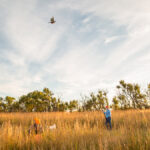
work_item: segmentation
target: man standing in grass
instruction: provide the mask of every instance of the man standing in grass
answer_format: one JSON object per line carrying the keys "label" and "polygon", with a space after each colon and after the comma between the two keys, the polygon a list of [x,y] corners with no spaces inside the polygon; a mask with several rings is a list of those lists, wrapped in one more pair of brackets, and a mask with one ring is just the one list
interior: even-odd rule
{"label": "man standing in grass", "polygon": [[106,106],[106,111],[104,111],[104,113],[106,120],[106,126],[108,129],[108,123],[110,127],[110,129],[112,129],[111,122],[111,113],[108,106]]}

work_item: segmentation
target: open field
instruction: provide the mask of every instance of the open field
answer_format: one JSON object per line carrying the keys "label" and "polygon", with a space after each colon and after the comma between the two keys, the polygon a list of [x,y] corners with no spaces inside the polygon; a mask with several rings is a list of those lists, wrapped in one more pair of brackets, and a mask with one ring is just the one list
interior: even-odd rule
{"label": "open field", "polygon": [[[112,111],[112,123],[113,129],[110,131],[105,128],[105,119],[102,112],[86,112],[76,113],[78,112],[70,113],[62,113],[58,112],[54,113],[0,113],[0,150],[19,150],[17,149],[25,150],[79,150],[133,150],[150,150],[150,110],[146,110],[138,111],[140,110],[133,111],[129,111]],[[36,135],[28,135],[27,131],[29,127],[33,122],[35,115],[39,118],[45,130],[42,134]],[[52,131],[46,128],[46,127],[56,123],[57,129]]]}

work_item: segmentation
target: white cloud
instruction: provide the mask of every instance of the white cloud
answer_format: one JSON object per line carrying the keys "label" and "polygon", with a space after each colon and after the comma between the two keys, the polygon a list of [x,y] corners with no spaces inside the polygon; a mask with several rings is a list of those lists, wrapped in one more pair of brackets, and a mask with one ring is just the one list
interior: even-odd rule
{"label": "white cloud", "polygon": [[[33,84],[37,83],[40,88],[45,85],[50,87],[51,85],[44,80],[44,75],[52,77],[51,80],[55,80],[60,84],[59,87],[54,87],[55,91],[64,93],[64,99],[70,99],[73,97],[79,97],[80,93],[87,93],[92,90],[95,91],[100,88],[107,88],[110,92],[112,96],[116,84],[119,80],[124,79],[141,83],[148,82],[148,71],[145,71],[149,65],[148,61],[150,57],[149,55],[143,55],[141,59],[138,54],[150,46],[149,42],[150,36],[150,9],[149,11],[150,1],[144,0],[134,0],[130,1],[110,0],[106,1],[92,0],[84,0],[80,1],[69,0],[57,1],[41,6],[42,12],[40,11],[36,0],[32,1],[16,1],[11,2],[7,1],[7,3],[3,1],[2,6],[8,9],[7,18],[3,19],[5,22],[5,26],[2,26],[3,30],[12,49],[5,52],[3,56],[7,58],[14,66],[14,73],[11,78],[10,77],[10,68],[5,64],[8,68],[6,69],[1,66],[5,76],[0,81],[6,81],[1,88],[3,92],[7,91],[7,87],[11,88],[16,87],[9,92],[18,94],[17,89],[21,89],[21,91],[35,87]],[[37,74],[32,74],[29,68],[30,62],[38,63],[42,66]],[[49,19],[52,15],[56,16],[56,24],[52,25],[47,23]],[[113,24],[112,29],[109,29],[104,26],[111,22]],[[117,30],[113,30],[120,27],[124,27],[124,32]],[[65,51],[59,55],[55,55],[60,51]],[[87,42],[82,40],[90,38],[92,38]],[[113,41],[118,42],[117,45],[113,45]],[[10,78],[10,83],[5,79]],[[99,27],[104,21],[104,25]],[[78,19],[79,23],[75,23]],[[120,40],[123,36],[124,40]],[[18,71],[18,75],[14,74]],[[85,17],[83,19],[80,15]]]}
{"label": "white cloud", "polygon": [[49,24],[48,25],[48,20],[44,20],[36,10],[36,5],[35,1],[29,2],[31,3],[26,3],[26,1],[22,1],[22,2],[15,1],[9,8],[9,13],[7,17],[7,19],[5,23],[5,32],[9,41],[13,44],[12,45],[16,51],[20,53],[21,56],[26,58],[29,61],[35,61],[40,62],[46,60],[54,51],[56,47],[56,44],[64,30],[63,28],[55,26],[55,27]]}
{"label": "white cloud", "polygon": [[85,24],[89,22],[91,18],[89,17],[85,18],[85,20],[84,18],[83,23],[85,23]]}
{"label": "white cloud", "polygon": [[113,37],[109,37],[104,40],[105,44],[111,43],[112,42],[118,39],[120,37],[116,36],[111,36]]}
{"label": "white cloud", "polygon": [[[99,78],[104,78],[102,79],[108,80],[109,78],[114,79],[119,81],[121,79],[126,77],[126,79],[130,80],[130,78],[134,78],[138,71],[140,72],[140,70],[138,70],[138,63],[135,67],[136,72],[131,75],[130,72],[124,72],[118,76],[116,68],[122,70],[121,65],[124,61],[126,61],[129,57],[138,52],[142,52],[142,51],[145,47],[149,46],[150,33],[150,29],[149,25],[150,21],[150,13],[149,8],[150,2],[148,1],[113,1],[100,1],[94,0],[96,1],[89,1],[85,0],[79,3],[75,3],[74,1],[66,1],[65,5],[62,3],[61,7],[66,7],[71,9],[78,10],[84,14],[88,13],[92,13],[94,15],[98,17],[102,17],[109,20],[112,20],[115,25],[119,26],[123,26],[127,28],[126,40],[117,47],[112,47],[112,50],[104,62],[98,62],[101,63],[102,68],[95,67],[98,69],[98,74],[93,68],[92,72],[90,69],[86,72],[86,76],[85,79],[87,82],[87,88],[91,87],[90,77],[87,77],[89,74],[95,76],[91,78],[93,83],[95,78],[95,86],[99,87],[99,86],[103,85],[105,88],[103,81],[99,80]],[[74,78],[78,80],[78,76],[75,72],[79,71],[80,70],[76,68],[72,66],[73,67],[69,67],[69,68],[73,68],[75,74],[74,77],[70,76],[70,82],[68,76],[65,76],[67,81],[70,83]],[[105,43],[109,43],[118,38],[117,36],[113,36],[106,39],[105,38]],[[95,59],[94,56],[90,62],[87,66],[86,63],[81,64],[83,65],[76,64],[82,68],[82,65],[88,67],[89,68],[91,62],[94,64],[96,62],[94,62],[96,58]],[[144,79],[148,76],[147,74],[142,76],[139,75],[137,81],[141,82],[141,79],[144,83]],[[130,62],[125,62],[129,69],[130,67]],[[74,56],[74,55],[70,56],[69,55],[70,60],[73,60]],[[81,85],[83,81],[79,81],[77,85]],[[66,68],[68,67],[68,63],[64,63],[66,64]],[[96,81],[99,82],[101,83],[97,85]],[[79,59],[78,57],[78,62],[80,62],[80,57]],[[80,73],[79,77],[83,77]],[[113,84],[113,81],[108,84]],[[68,73],[70,71],[72,70],[68,69]],[[133,55],[133,60],[134,58],[136,62],[136,60]],[[81,59],[84,59],[83,56]],[[66,73],[65,71],[62,73]],[[120,68],[117,67],[120,66]]]}

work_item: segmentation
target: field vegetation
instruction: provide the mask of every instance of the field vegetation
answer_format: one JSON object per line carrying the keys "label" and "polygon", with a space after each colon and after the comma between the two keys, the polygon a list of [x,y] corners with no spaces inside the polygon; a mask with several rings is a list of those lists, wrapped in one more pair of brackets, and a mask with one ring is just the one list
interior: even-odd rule
{"label": "field vegetation", "polygon": [[[129,110],[123,111],[119,110],[117,111],[112,111],[112,130],[107,129],[105,126],[105,120],[104,115],[101,111],[93,112],[74,112],[72,113],[60,112],[24,113],[0,113],[0,150],[100,150],[150,150],[150,110]],[[40,134],[33,134],[29,135],[28,132],[29,126],[32,124],[35,117],[39,118],[44,129],[44,132]],[[54,124],[58,127],[54,130],[50,130],[49,126]]]}

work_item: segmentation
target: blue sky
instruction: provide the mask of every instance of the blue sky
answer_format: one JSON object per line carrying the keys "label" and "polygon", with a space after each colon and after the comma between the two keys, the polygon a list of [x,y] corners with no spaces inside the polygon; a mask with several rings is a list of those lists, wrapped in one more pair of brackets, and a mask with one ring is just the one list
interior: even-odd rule
{"label": "blue sky", "polygon": [[[84,0],[80,1],[76,0],[49,0],[51,1],[29,0],[0,0],[0,75],[0,96],[4,97],[5,95],[13,96],[17,98],[22,95],[34,90],[41,90],[45,87],[47,87],[54,92],[56,96],[60,96],[63,100],[68,101],[72,99],[78,99],[82,95],[102,89],[109,91],[108,95],[110,99],[116,94],[116,86],[120,80],[124,80],[127,82],[138,83],[143,87],[149,83],[150,65],[150,1],[146,0],[89,0]],[[53,15],[56,19],[56,24],[48,24],[49,20]]]}

